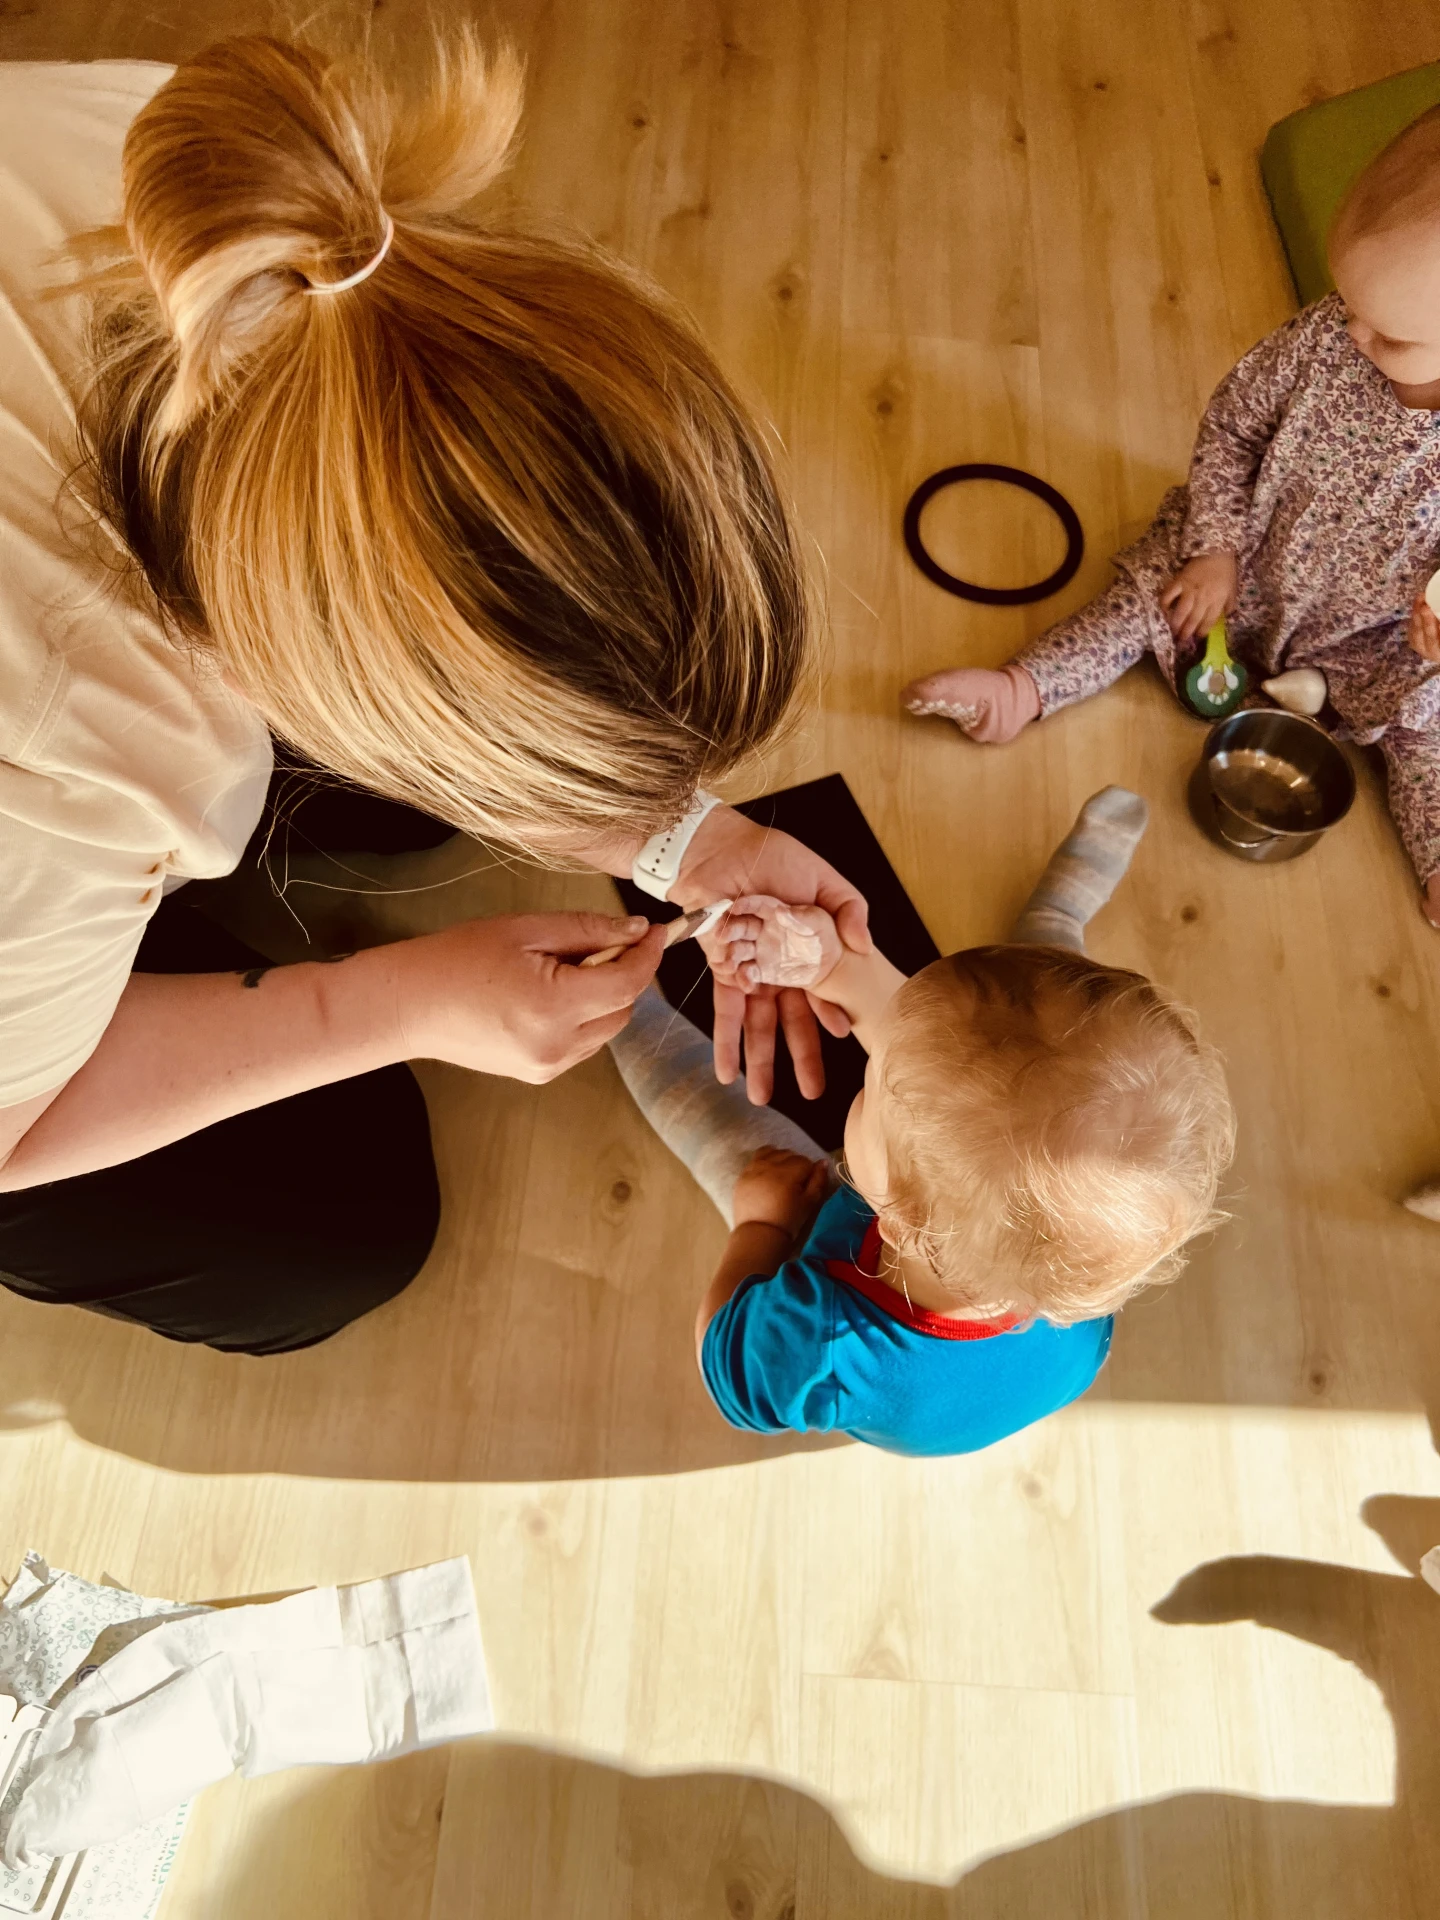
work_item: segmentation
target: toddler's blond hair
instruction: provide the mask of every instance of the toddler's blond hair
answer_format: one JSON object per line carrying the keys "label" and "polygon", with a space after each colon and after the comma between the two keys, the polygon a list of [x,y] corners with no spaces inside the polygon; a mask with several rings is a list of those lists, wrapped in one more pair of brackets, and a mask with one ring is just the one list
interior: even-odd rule
{"label": "toddler's blond hair", "polygon": [[1214,1210],[1219,1180],[1233,1153],[1234,1120],[1219,1056],[1199,1039],[1189,1018],[1147,979],[1053,947],[996,946],[971,949],[936,961],[900,989],[885,1028],[878,1097],[890,1179],[879,1215],[886,1239],[897,1252],[924,1258],[961,1307],[1010,1310],[1063,1325],[1115,1310],[1138,1288],[1174,1278],[1187,1241],[1222,1218]]}

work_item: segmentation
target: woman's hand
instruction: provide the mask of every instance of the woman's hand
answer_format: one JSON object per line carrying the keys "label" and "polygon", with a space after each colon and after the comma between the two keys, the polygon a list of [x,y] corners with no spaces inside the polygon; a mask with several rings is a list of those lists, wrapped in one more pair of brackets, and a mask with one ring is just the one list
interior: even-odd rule
{"label": "woman's hand", "polygon": [[1197,555],[1180,567],[1160,593],[1160,605],[1175,638],[1182,643],[1207,634],[1219,619],[1234,609],[1238,588],[1238,562],[1233,552],[1218,551]]}
{"label": "woman's hand", "polygon": [[1440,662],[1440,621],[1429,605],[1422,590],[1412,605],[1407,636],[1408,642],[1413,651],[1428,662]]}
{"label": "woman's hand", "polygon": [[[639,918],[628,920],[595,913],[573,912],[506,916],[467,922],[378,951],[395,957],[398,1014],[405,1056],[438,1059],[476,1070],[540,1085],[593,1054],[628,1023],[632,1003],[654,977],[663,947],[663,929]],[[631,943],[624,955],[591,969],[578,968],[575,959],[623,940]]]}
{"label": "woman's hand", "polygon": [[[851,951],[868,954],[874,948],[868,929],[868,908],[863,896],[828,863],[788,834],[756,825],[729,807],[717,807],[704,819],[688,849],[669,897],[686,908],[760,892],[796,906],[819,904],[833,917],[840,938]],[[772,1094],[776,1029],[783,1026],[802,1094],[815,1099],[825,1088],[816,1018],[839,1038],[849,1031],[848,1019],[836,1006],[812,1000],[797,989],[762,987],[747,991],[726,963],[721,947],[708,939],[704,944],[715,969],[714,1055],[717,1078],[728,1085],[740,1072],[740,1038],[744,1033],[747,1091],[753,1104],[767,1104]]]}

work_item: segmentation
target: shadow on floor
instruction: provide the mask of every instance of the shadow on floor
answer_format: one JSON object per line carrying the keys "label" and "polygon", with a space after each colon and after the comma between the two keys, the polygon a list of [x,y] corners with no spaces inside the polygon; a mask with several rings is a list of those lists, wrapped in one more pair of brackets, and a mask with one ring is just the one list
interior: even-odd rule
{"label": "shadow on floor", "polygon": [[[1350,1659],[1381,1689],[1394,1719],[1399,1761],[1393,1806],[1331,1806],[1211,1793],[1189,1794],[1128,1806],[987,1859],[946,1887],[894,1878],[861,1861],[832,1815],[811,1795],[775,1782],[725,1772],[651,1776],[505,1741],[468,1742],[448,1756],[420,1755],[384,1769],[329,1775],[291,1795],[264,1828],[264,1844],[229,1863],[202,1889],[196,1860],[181,1862],[204,1903],[179,1908],[239,1920],[361,1920],[402,1912],[449,1920],[494,1915],[509,1920],[907,1920],[1373,1920],[1422,1920],[1435,1913],[1440,1859],[1440,1742],[1440,1600],[1412,1572],[1420,1551],[1440,1538],[1440,1501],[1385,1496],[1367,1503],[1366,1516],[1410,1573],[1379,1574],[1308,1562],[1252,1557],[1197,1567],[1154,1611],[1177,1628],[1249,1618]],[[324,1833],[330,1860],[316,1855],[316,1834]]]}
{"label": "shadow on floor", "polygon": [[[443,1197],[441,1233],[426,1267],[404,1294],[315,1349],[261,1360],[185,1347],[81,1310],[34,1305],[0,1290],[0,1430],[63,1416],[88,1442],[183,1472],[261,1472],[418,1481],[549,1480],[676,1472],[745,1462],[832,1444],[799,1436],[768,1441],[733,1431],[712,1408],[694,1365],[695,1307],[726,1239],[717,1212],[646,1126],[605,1052],[544,1089],[421,1062]],[[267,956],[285,963],[476,913],[582,906],[613,908],[613,889],[601,878],[518,870],[459,837],[455,843],[401,861],[296,862],[283,902],[258,868],[194,892],[208,913]]]}
{"label": "shadow on floor", "polygon": [[[645,1127],[604,1055],[543,1090],[422,1064],[445,1201],[440,1240],[422,1275],[401,1298],[312,1352],[258,1362],[183,1349],[74,1311],[29,1306],[0,1295],[0,1426],[64,1416],[87,1441],[177,1470],[434,1481],[545,1480],[668,1473],[752,1461],[826,1442],[747,1438],[719,1420],[696,1376],[690,1335],[695,1305],[724,1242],[719,1216]],[[1439,1229],[1394,1204],[1431,1149],[1426,1003],[1401,969],[1334,1022],[1317,1021],[1323,996],[1291,1030],[1280,1013],[1268,1044],[1236,1053],[1243,1150],[1227,1225],[1175,1286],[1136,1301],[1123,1315],[1101,1389],[1114,1400],[1362,1409],[1440,1408],[1440,1316],[1433,1308]],[[295,868],[285,902],[259,874],[239,873],[207,896],[231,929],[279,961],[424,930],[470,913],[608,904],[604,880],[518,868],[459,840],[396,867]],[[1184,912],[1239,865],[1200,843],[1224,872],[1181,881],[1152,873],[1141,934],[1159,972],[1185,989]],[[1242,920],[1204,929],[1222,981],[1253,965],[1254,930]],[[1303,1143],[1263,1115],[1310,1115]],[[1371,1080],[1400,1090],[1380,1107]],[[1365,1133],[1351,1119],[1378,1115]]]}
{"label": "shadow on floor", "polygon": [[[609,1057],[575,1071],[563,1086],[538,1091],[433,1069],[424,1075],[438,1102],[473,1110],[438,1143],[446,1201],[440,1239],[425,1269],[403,1294],[315,1348],[259,1359],[182,1345],[79,1309],[37,1305],[0,1291],[0,1430],[64,1418],[86,1442],[173,1470],[195,1473],[279,1473],[365,1480],[534,1482],[694,1471],[835,1444],[797,1435],[770,1440],[732,1430],[711,1406],[692,1351],[694,1310],[725,1233],[709,1202],[632,1128],[614,1123]],[[487,1155],[494,1176],[469,1189],[457,1159]],[[645,1205],[653,1184],[665,1187],[664,1205]]]}

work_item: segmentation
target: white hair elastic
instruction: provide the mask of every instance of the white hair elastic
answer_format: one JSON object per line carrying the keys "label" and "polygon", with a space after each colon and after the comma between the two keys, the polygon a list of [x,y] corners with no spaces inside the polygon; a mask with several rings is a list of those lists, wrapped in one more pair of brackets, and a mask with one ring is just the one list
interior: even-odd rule
{"label": "white hair elastic", "polygon": [[385,260],[393,240],[395,231],[393,219],[382,210],[385,226],[384,238],[378,250],[371,260],[349,276],[334,283],[310,283],[305,290],[309,294],[337,294],[353,288],[371,276]]}

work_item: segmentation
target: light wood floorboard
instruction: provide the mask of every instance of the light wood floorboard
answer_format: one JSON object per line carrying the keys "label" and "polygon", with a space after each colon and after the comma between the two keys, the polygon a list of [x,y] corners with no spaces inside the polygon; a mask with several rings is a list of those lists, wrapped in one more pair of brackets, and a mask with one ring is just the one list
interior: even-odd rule
{"label": "light wood floorboard", "polygon": [[[447,1204],[440,1245],[407,1296],[317,1351],[263,1363],[179,1350],[98,1319],[0,1298],[0,1568],[34,1544],[59,1563],[183,1598],[269,1592],[471,1554],[503,1735],[368,1771],[307,1771],[214,1789],[198,1804],[162,1920],[1006,1920],[1051,1913],[1081,1920],[1422,1920],[1440,1883],[1440,1602],[1414,1575],[1440,1531],[1440,1233],[1395,1205],[1440,1159],[1436,959],[1372,769],[1352,819],[1307,860],[1270,871],[1236,865],[1198,839],[1183,800],[1201,734],[1145,672],[994,753],[896,712],[904,679],[950,661],[995,662],[1105,581],[1107,556],[1183,472],[1198,410],[1232,359],[1293,306],[1254,160],[1267,126],[1297,106],[1440,54],[1440,30],[1423,0],[631,0],[342,1],[330,12],[406,52],[430,12],[488,19],[514,34],[531,66],[526,142],[514,192],[587,228],[654,272],[695,310],[737,381],[772,415],[829,585],[824,699],[750,786],[842,769],[943,945],[998,937],[1081,799],[1111,779],[1147,793],[1155,823],[1095,945],[1175,987],[1227,1051],[1244,1129],[1228,1225],[1175,1289],[1126,1313],[1107,1375],[1084,1405],[975,1459],[914,1465],[847,1447],[749,1440],[723,1427],[695,1379],[687,1328],[723,1233],[709,1206],[645,1131],[604,1058],[542,1092],[425,1067]],[[962,607],[913,571],[898,538],[903,501],[927,471],[969,457],[1034,467],[1076,501],[1089,543],[1083,573],[1056,602],[1016,612]],[[465,844],[360,879],[309,871],[291,901],[320,930],[373,939],[484,910],[605,898],[604,883],[519,869]],[[0,56],[172,58],[221,31],[275,20],[256,0],[54,0],[0,6]],[[951,563],[1013,580],[1054,565],[1053,528],[1014,499],[988,489],[937,503],[927,530]],[[237,882],[232,909],[278,952],[296,951],[294,922]]]}

